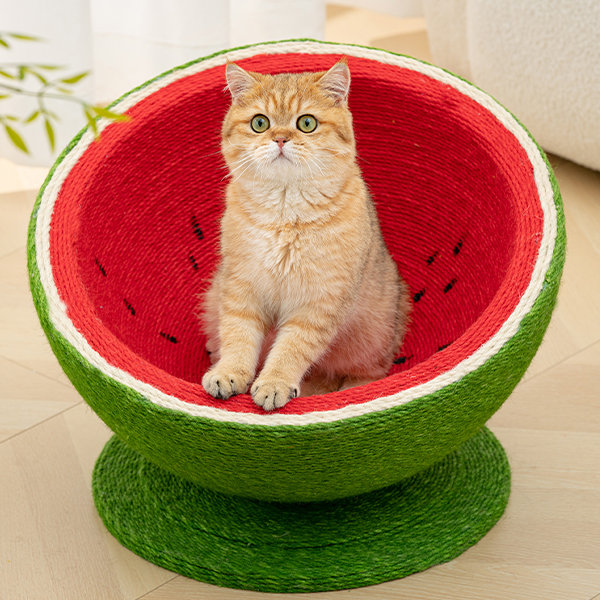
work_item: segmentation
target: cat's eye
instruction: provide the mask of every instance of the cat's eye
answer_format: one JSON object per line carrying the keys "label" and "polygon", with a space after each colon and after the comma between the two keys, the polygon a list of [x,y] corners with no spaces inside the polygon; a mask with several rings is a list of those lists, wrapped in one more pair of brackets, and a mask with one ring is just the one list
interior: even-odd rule
{"label": "cat's eye", "polygon": [[301,131],[305,133],[310,133],[314,131],[317,127],[318,123],[315,117],[307,114],[308,115],[303,115],[298,118],[297,123],[297,128]]}
{"label": "cat's eye", "polygon": [[270,125],[269,119],[265,115],[258,114],[253,117],[251,121],[251,126],[253,130],[258,133],[262,133],[268,129]]}

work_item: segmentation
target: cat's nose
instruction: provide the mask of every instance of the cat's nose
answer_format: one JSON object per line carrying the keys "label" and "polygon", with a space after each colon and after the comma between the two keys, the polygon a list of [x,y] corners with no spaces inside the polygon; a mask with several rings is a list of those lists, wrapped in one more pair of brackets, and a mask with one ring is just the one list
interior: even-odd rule
{"label": "cat's nose", "polygon": [[278,145],[280,149],[282,149],[284,144],[288,141],[288,139],[284,137],[278,137],[274,138],[274,140]]}

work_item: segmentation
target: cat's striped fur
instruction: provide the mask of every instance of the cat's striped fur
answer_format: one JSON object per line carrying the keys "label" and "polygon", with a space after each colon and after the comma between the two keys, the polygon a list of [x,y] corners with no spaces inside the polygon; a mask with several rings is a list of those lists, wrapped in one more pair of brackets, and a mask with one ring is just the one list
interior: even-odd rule
{"label": "cat's striped fur", "polygon": [[[222,126],[222,151],[231,175],[221,227],[220,264],[204,300],[204,319],[209,349],[216,362],[204,376],[202,384],[211,395],[222,399],[247,391],[250,383],[253,400],[267,411],[282,406],[299,394],[301,384],[305,394],[348,387],[385,376],[405,334],[410,308],[408,290],[384,244],[375,209],[357,165],[351,114],[346,104],[351,74],[344,60],[325,73],[266,75],[246,72],[232,63],[225,68],[233,102]],[[314,115],[318,124],[315,130],[306,134],[296,126],[300,115]],[[259,134],[250,125],[255,115],[267,116],[270,127]],[[263,367],[255,380],[258,366]]]}

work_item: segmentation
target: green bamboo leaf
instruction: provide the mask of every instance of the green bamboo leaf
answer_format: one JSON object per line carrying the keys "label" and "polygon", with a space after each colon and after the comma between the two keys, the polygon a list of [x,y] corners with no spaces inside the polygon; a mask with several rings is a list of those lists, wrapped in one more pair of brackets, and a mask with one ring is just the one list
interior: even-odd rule
{"label": "green bamboo leaf", "polygon": [[43,85],[47,85],[48,84],[48,80],[40,73],[31,69],[29,69],[29,73],[37,78]]}
{"label": "green bamboo leaf", "polygon": [[65,95],[72,95],[73,93],[73,91],[67,88],[65,88],[61,86],[62,87],[57,87],[56,90],[57,91]]}
{"label": "green bamboo leaf", "polygon": [[21,120],[17,117],[12,115],[6,115],[3,117],[7,120],[14,122],[18,122]]}
{"label": "green bamboo leaf", "polygon": [[54,152],[55,148],[55,136],[54,129],[49,119],[45,118],[45,127],[50,147],[52,152]]}
{"label": "green bamboo leaf", "polygon": [[17,33],[12,32],[14,33],[7,33],[6,35],[14,39],[25,41],[32,41],[39,42],[43,41],[43,39],[39,37],[27,34]]}
{"label": "green bamboo leaf", "polygon": [[10,49],[10,45],[2,38],[0,38],[0,46],[7,48],[5,49]]}
{"label": "green bamboo leaf", "polygon": [[22,81],[23,80],[25,79],[26,74],[28,70],[27,67],[23,66],[19,66],[18,69],[18,79]]}
{"label": "green bamboo leaf", "polygon": [[72,85],[79,82],[80,81],[89,75],[89,71],[86,71],[70,77],[60,79],[60,82],[68,85]]}
{"label": "green bamboo leaf", "polygon": [[4,122],[4,127],[7,135],[15,146],[22,151],[27,154],[29,154],[29,151],[22,137],[12,127],[5,123]]}
{"label": "green bamboo leaf", "polygon": [[30,123],[34,121],[39,117],[41,113],[40,110],[36,110],[24,121],[26,124]]}
{"label": "green bamboo leaf", "polygon": [[99,116],[116,121],[128,121],[132,118],[128,115],[114,112],[104,107],[98,105],[93,107],[93,111]]}
{"label": "green bamboo leaf", "polygon": [[84,108],[84,113],[86,117],[88,125],[91,129],[95,137],[99,136],[98,135],[98,129],[96,121],[94,115],[92,114],[88,108]]}
{"label": "green bamboo leaf", "polygon": [[11,97],[9,94],[0,94],[0,100],[1,100]]}
{"label": "green bamboo leaf", "polygon": [[0,70],[0,76],[2,76],[9,79],[15,79],[15,76],[12,74],[6,71],[2,70]]}
{"label": "green bamboo leaf", "polygon": [[58,70],[63,69],[66,67],[57,65],[52,65],[38,64],[37,67],[46,70]]}

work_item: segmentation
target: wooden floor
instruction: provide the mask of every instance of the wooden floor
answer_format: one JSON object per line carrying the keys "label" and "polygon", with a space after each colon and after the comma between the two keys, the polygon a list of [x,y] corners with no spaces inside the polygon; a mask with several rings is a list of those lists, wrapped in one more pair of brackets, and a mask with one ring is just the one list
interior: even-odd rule
{"label": "wooden floor", "polygon": [[[507,450],[513,471],[513,490],[508,509],[498,525],[477,545],[452,562],[400,580],[358,590],[304,595],[303,598],[429,600],[589,600],[600,595],[600,175],[558,158],[551,158],[563,195],[567,217],[568,255],[558,306],[543,345],[521,384],[489,424]],[[193,581],[154,566],[124,549],[106,532],[93,507],[89,480],[94,461],[110,433],[72,388],[56,362],[41,331],[28,291],[24,236],[40,173],[0,162],[0,566],[0,600],[188,600],[206,598],[238,600],[268,597],[262,594],[224,589]],[[327,39],[374,45],[428,59],[427,41],[422,20],[401,21],[356,10],[329,9]]]}

